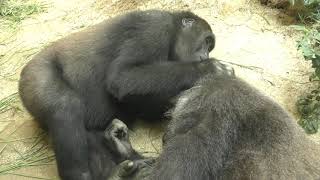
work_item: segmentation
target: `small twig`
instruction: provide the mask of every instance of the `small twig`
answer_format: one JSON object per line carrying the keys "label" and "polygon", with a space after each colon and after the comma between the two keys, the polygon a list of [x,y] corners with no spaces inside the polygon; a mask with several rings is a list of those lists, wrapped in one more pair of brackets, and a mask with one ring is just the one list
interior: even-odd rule
{"label": "small twig", "polygon": [[[279,75],[275,75],[271,73],[265,71],[263,68],[255,66],[251,66],[251,65],[249,66],[240,64],[227,61],[221,60],[219,60],[219,61],[227,63],[231,65],[233,65],[243,68],[255,71],[261,74],[266,74],[272,76],[276,76],[274,77],[280,78],[284,80],[293,82],[294,83],[301,84],[305,84],[312,83],[308,81],[306,82],[301,82],[297,81],[284,77],[283,77]],[[270,85],[274,86],[275,84],[269,80],[266,79],[262,77],[266,82],[270,83]]]}
{"label": "small twig", "polygon": [[271,24],[268,20],[267,18],[262,15],[258,13],[254,13],[256,14],[265,20],[268,25],[272,25]]}
{"label": "small twig", "polygon": [[[18,30],[14,31],[13,31],[10,36],[4,39],[1,39],[0,44],[1,45],[6,45],[11,43],[17,40],[17,38],[15,37],[16,38],[12,38],[17,35],[15,34],[17,34]],[[11,41],[8,41],[9,40]]]}
{"label": "small twig", "polygon": [[252,65],[249,66],[236,63],[222,60],[218,60],[232,65],[233,65],[243,68],[252,70],[260,72],[262,71],[263,73],[264,69],[263,68],[255,66],[250,66]]}
{"label": "small twig", "polygon": [[22,153],[15,148],[14,145],[10,144],[12,145],[8,145],[21,157],[19,158],[23,158],[23,157]]}
{"label": "small twig", "polygon": [[159,153],[151,151],[140,151],[140,153],[145,154],[159,154]]}
{"label": "small twig", "polygon": [[150,142],[152,146],[158,155],[159,154],[160,154],[159,150],[157,149],[153,142],[153,139],[151,137],[151,129],[149,129],[148,136],[150,140]]}
{"label": "small twig", "polygon": [[46,178],[33,176],[21,174],[13,173],[4,173],[4,175],[12,175],[24,177],[36,179],[48,180],[52,180],[57,178]]}
{"label": "small twig", "polygon": [[15,120],[0,120],[0,122],[13,122]]}
{"label": "small twig", "polygon": [[[38,138],[40,136],[35,136],[31,137],[17,139],[2,141],[0,141],[0,143],[9,143],[14,142],[21,141],[25,140]],[[2,139],[1,137],[0,139]]]}
{"label": "small twig", "polygon": [[9,144],[5,144],[1,150],[0,151],[0,155],[1,155],[7,146]]}

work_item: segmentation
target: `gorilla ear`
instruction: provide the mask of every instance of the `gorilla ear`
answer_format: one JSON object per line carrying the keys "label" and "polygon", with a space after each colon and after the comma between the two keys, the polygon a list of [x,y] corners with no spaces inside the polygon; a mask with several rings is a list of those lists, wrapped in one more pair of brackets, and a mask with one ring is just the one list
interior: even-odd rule
{"label": "gorilla ear", "polygon": [[191,27],[195,21],[194,19],[190,18],[183,18],[182,21],[182,25],[185,27]]}

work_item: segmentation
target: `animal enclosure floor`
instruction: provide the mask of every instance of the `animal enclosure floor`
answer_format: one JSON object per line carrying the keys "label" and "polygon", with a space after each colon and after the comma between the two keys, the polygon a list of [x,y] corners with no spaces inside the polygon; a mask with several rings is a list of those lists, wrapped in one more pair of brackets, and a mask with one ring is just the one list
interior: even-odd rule
{"label": "animal enclosure floor", "polygon": [[[0,114],[0,180],[31,179],[58,179],[53,153],[47,137],[41,131],[30,115],[22,107],[17,95],[17,82],[22,67],[31,59],[33,55],[50,42],[124,12],[137,9],[144,10],[153,8],[171,10],[189,9],[208,21],[212,28],[217,40],[216,47],[212,52],[212,56],[230,63],[235,68],[236,74],[244,79],[277,101],[297,118],[295,103],[298,96],[314,86],[307,80],[312,70],[309,63],[304,60],[300,52],[296,50],[296,42],[301,35],[288,26],[294,20],[277,10],[262,6],[254,0],[166,0],[52,0],[38,0],[47,4],[47,10],[22,21],[18,28],[14,30],[6,28],[0,29],[0,99],[7,97],[8,103],[12,102],[5,112]],[[134,147],[139,151],[152,156],[157,155],[161,150],[161,140],[162,130],[156,125],[149,125],[139,121],[133,129],[131,139]],[[320,143],[319,133],[310,137],[317,143]]]}

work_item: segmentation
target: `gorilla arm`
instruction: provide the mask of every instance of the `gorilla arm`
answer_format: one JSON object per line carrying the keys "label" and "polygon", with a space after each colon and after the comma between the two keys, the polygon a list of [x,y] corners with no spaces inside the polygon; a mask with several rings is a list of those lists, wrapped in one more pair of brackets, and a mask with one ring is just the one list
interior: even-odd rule
{"label": "gorilla arm", "polygon": [[176,95],[183,90],[188,88],[192,86],[195,81],[204,74],[209,72],[213,72],[217,69],[211,59],[202,61],[184,62],[180,62],[168,61],[144,65],[137,65],[123,66],[114,68],[108,78],[107,85],[108,91],[114,96],[120,100],[128,96],[133,95],[153,95],[157,96],[161,94],[161,98],[166,99],[170,98]]}

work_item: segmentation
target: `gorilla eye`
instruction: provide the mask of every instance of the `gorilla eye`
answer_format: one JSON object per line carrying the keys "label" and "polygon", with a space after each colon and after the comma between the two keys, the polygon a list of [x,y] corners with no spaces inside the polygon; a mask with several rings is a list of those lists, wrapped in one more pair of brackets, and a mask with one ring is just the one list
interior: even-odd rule
{"label": "gorilla eye", "polygon": [[191,27],[195,20],[191,18],[183,18],[182,21],[182,25],[186,27]]}

